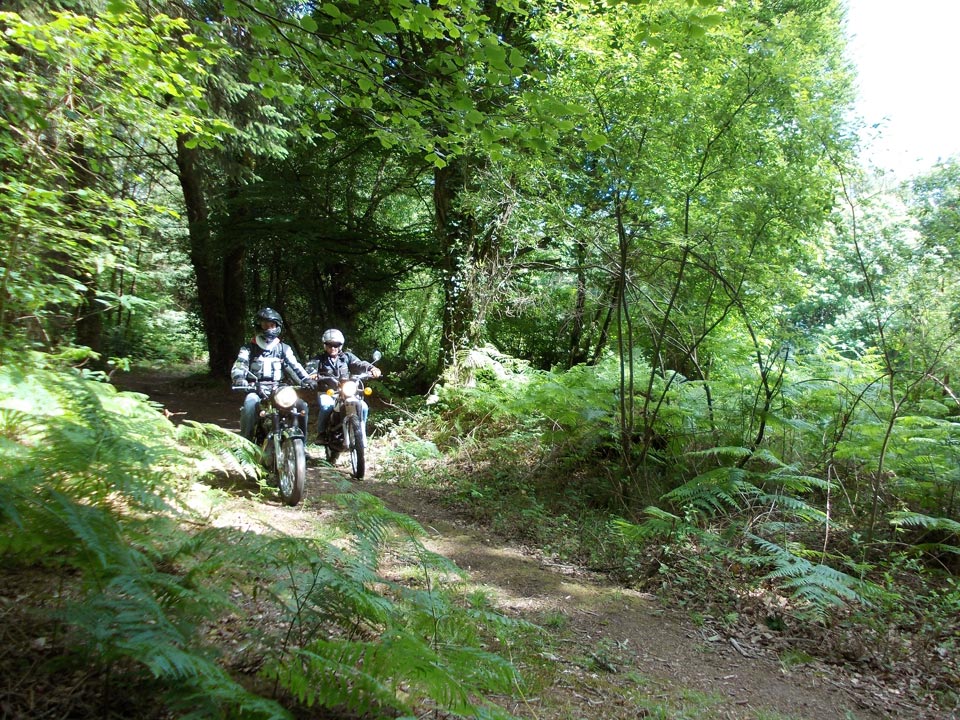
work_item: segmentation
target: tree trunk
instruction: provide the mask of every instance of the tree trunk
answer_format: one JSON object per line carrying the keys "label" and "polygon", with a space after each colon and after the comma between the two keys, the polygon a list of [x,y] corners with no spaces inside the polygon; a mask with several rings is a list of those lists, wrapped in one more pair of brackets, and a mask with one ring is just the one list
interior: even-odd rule
{"label": "tree trunk", "polygon": [[445,298],[443,318],[442,364],[457,373],[456,365],[461,351],[475,347],[483,341],[488,308],[512,270],[509,262],[501,262],[504,231],[508,224],[515,206],[514,193],[506,192],[494,213],[479,222],[474,213],[457,205],[460,192],[475,190],[477,166],[473,158],[455,158],[450,164],[434,172],[434,194],[436,233],[444,255],[444,284]]}
{"label": "tree trunk", "polygon": [[196,149],[187,147],[185,136],[179,136],[177,142],[177,159],[178,173],[187,212],[191,263],[196,277],[197,295],[207,341],[209,370],[215,376],[227,377],[243,339],[242,252],[224,252],[215,247],[210,227],[208,211]]}
{"label": "tree trunk", "polygon": [[585,241],[577,240],[575,248],[576,270],[576,293],[569,341],[568,368],[580,364],[585,363],[588,357],[587,349],[582,345],[583,341],[585,320],[584,316],[586,307],[587,291],[587,281],[585,267],[587,249]]}
{"label": "tree trunk", "polygon": [[[86,288],[76,309],[74,323],[75,343],[88,347],[101,357],[93,364],[98,367],[105,367],[105,360],[102,356],[103,348],[103,318],[104,306],[98,302],[99,291],[98,289],[99,277],[90,271],[77,267],[73,262],[73,257],[68,257],[65,264],[68,274],[83,284]],[[91,167],[86,148],[80,138],[74,136],[69,143],[71,160],[74,168],[74,185],[81,190],[96,187],[97,179]],[[81,241],[86,249],[93,251],[93,242]],[[73,204],[73,200],[68,198],[68,203]],[[105,234],[110,233],[109,229],[105,228]]]}
{"label": "tree trunk", "polygon": [[[87,289],[83,295],[83,299],[78,309],[75,325],[75,337],[77,345],[82,345],[101,355],[103,351],[103,307],[97,302],[98,294],[96,278],[87,274],[81,280],[87,285]],[[101,357],[94,365],[100,367],[105,365],[105,359]]]}
{"label": "tree trunk", "polygon": [[441,352],[441,365],[456,367],[458,352],[472,347],[478,339],[481,320],[476,317],[475,309],[476,275],[476,262],[474,255],[475,219],[454,206],[458,193],[465,188],[466,179],[463,159],[455,159],[452,163],[434,172],[434,204],[436,228],[439,243],[444,252],[444,291],[445,295]]}

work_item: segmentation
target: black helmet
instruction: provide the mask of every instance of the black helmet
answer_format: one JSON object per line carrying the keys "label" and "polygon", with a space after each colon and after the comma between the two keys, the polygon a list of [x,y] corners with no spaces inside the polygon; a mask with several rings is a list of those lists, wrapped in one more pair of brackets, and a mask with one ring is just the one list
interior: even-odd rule
{"label": "black helmet", "polygon": [[[258,333],[264,336],[267,340],[271,341],[279,336],[283,326],[283,322],[281,317],[278,312],[268,307],[263,307],[256,315],[254,321],[254,325]],[[262,329],[261,324],[265,320],[276,324],[276,328],[268,330]]]}

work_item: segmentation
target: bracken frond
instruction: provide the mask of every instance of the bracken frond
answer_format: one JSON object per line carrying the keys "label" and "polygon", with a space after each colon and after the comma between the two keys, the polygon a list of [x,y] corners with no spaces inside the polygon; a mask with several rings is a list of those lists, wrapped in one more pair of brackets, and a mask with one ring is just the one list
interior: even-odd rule
{"label": "bracken frond", "polygon": [[892,525],[900,527],[921,527],[928,530],[939,530],[960,538],[960,522],[948,518],[931,516],[919,513],[906,511],[899,511],[888,514]]}
{"label": "bracken frond", "polygon": [[[217,660],[203,627],[226,612],[242,624],[233,596],[263,606],[262,622],[249,625],[268,675],[296,699],[356,713],[419,714],[427,707],[458,716],[504,718],[511,716],[482,699],[487,691],[505,692],[521,683],[511,663],[483,648],[486,642],[506,636],[512,621],[487,610],[465,607],[451,586],[461,583],[462,572],[455,564],[423,547],[424,529],[410,517],[388,510],[379,499],[361,492],[339,497],[347,535],[336,542],[205,526],[198,518],[177,513],[191,472],[203,471],[203,460],[237,449],[232,438],[198,424],[177,429],[141,395],[120,393],[105,383],[68,372],[0,367],[0,451],[0,546],[11,561],[42,564],[69,579],[71,592],[60,597],[57,611],[48,615],[69,639],[64,658],[95,662],[103,673],[154,678],[150,686],[164,691],[162,712],[182,717],[290,717],[280,704],[245,690]],[[379,572],[385,558],[411,564],[419,576],[411,588]]]}
{"label": "bracken frond", "polygon": [[701,474],[665,495],[664,499],[688,510],[709,517],[719,512],[734,509],[741,509],[746,499],[756,496],[759,491],[749,480],[749,472],[739,467],[719,467]]}
{"label": "bracken frond", "polygon": [[680,539],[698,530],[681,517],[655,506],[649,506],[644,509],[645,520],[640,523],[633,523],[623,519],[615,519],[610,522],[612,530],[628,541],[637,542],[644,542],[653,539]]}
{"label": "bracken frond", "polygon": [[778,585],[790,591],[791,597],[801,603],[803,613],[814,619],[823,619],[829,608],[855,602],[865,602],[867,587],[863,581],[821,563],[814,563],[756,535],[749,535],[750,539],[763,551],[762,555],[749,560],[773,565],[773,569],[766,574],[765,579],[776,581]]}

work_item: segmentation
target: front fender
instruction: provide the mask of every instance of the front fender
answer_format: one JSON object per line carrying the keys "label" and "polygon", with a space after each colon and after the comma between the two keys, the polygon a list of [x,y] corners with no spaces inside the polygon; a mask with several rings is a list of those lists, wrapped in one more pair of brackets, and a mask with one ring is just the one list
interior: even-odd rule
{"label": "front fender", "polygon": [[298,425],[294,425],[293,427],[287,427],[283,429],[282,434],[282,439],[298,438],[303,439],[304,435],[302,431]]}

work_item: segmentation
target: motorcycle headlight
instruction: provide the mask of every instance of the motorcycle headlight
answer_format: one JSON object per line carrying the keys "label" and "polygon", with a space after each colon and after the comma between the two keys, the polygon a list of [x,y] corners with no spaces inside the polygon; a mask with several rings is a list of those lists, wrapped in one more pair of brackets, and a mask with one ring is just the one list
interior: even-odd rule
{"label": "motorcycle headlight", "polygon": [[342,384],[341,388],[341,392],[344,397],[351,397],[355,396],[357,392],[358,386],[357,382],[352,380],[347,380]]}
{"label": "motorcycle headlight", "polygon": [[273,395],[273,400],[277,407],[284,410],[287,410],[294,406],[298,399],[297,391],[292,386],[283,386]]}

